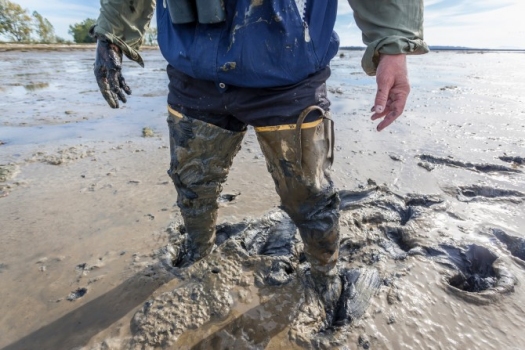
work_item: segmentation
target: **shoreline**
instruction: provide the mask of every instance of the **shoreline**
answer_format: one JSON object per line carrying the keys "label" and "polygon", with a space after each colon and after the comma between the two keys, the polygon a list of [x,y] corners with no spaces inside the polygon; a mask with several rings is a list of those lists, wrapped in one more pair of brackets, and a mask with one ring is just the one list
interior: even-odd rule
{"label": "shoreline", "polygon": [[[0,52],[20,51],[24,52],[25,51],[75,51],[94,50],[96,46],[96,43],[84,44],[61,44],[21,43],[0,43]],[[143,45],[140,49],[140,51],[154,51],[160,48],[156,46]]]}
{"label": "shoreline", "polygon": [[[17,51],[65,51],[88,50],[94,49],[96,45],[95,43],[85,44],[68,43],[60,44],[28,43],[0,43],[0,52]],[[477,53],[490,53],[494,52],[509,53],[525,53],[525,49],[501,49],[479,48],[460,48],[436,46],[429,46],[431,52],[454,52]],[[338,49],[341,51],[364,51],[365,47],[342,46]],[[159,50],[158,45],[142,45],[139,51],[150,51]]]}

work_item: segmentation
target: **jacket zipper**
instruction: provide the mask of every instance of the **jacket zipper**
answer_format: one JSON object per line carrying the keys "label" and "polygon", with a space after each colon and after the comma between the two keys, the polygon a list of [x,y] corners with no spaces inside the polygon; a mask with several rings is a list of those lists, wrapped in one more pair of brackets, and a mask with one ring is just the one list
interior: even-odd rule
{"label": "jacket zipper", "polygon": [[305,22],[307,21],[303,21],[304,30],[304,34],[305,42],[310,42],[311,38],[309,32],[309,28],[307,23]]}

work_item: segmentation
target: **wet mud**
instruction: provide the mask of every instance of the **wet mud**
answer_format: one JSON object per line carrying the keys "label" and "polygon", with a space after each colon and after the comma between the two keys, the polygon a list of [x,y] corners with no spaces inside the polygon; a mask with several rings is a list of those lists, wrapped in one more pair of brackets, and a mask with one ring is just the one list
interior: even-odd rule
{"label": "wet mud", "polygon": [[[109,350],[126,349],[319,349],[524,348],[525,294],[522,285],[525,275],[523,146],[525,76],[514,68],[523,62],[522,54],[487,53],[483,55],[436,52],[410,60],[412,91],[404,115],[380,134],[368,117],[376,82],[360,72],[358,51],[334,59],[328,85],[337,141],[332,177],[341,197],[341,246],[338,266],[344,286],[333,324],[326,325],[323,309],[312,287],[301,240],[289,218],[277,209],[279,201],[253,130],[248,130],[219,201],[219,222],[214,253],[188,269],[174,268],[172,259],[185,234],[171,181],[165,174],[169,159],[165,98],[166,90],[165,62],[158,52],[145,52],[146,68],[140,69],[125,61],[126,79],[135,92],[121,109],[109,110],[93,79],[93,50],[84,51],[36,52],[29,54],[12,51],[2,53],[1,68],[4,115],[0,116],[0,164],[14,167],[0,173],[6,181],[0,181],[1,259],[0,348]],[[155,137],[143,137],[146,126]],[[57,79],[64,75],[75,76],[74,80]]]}
{"label": "wet mud", "polygon": [[[342,232],[339,268],[344,287],[332,323],[327,326],[324,322],[324,309],[318,298],[308,277],[309,267],[302,251],[302,244],[294,224],[286,214],[279,210],[269,213],[260,219],[221,224],[217,228],[216,248],[210,256],[188,268],[179,269],[173,265],[177,245],[184,240],[185,231],[182,225],[169,228],[171,244],[158,251],[159,264],[181,280],[181,286],[145,303],[144,307],[133,318],[133,337],[131,343],[135,349],[178,348],[203,349],[213,343],[235,344],[244,348],[263,348],[279,333],[286,332],[288,341],[295,347],[325,349],[344,346],[343,337],[366,312],[371,301],[381,288],[388,288],[388,305],[399,303],[401,298],[396,289],[396,281],[404,276],[393,261],[405,261],[417,256],[436,262],[446,268],[442,270],[442,287],[452,294],[477,304],[488,304],[513,292],[517,280],[497,254],[477,243],[464,246],[445,243],[446,239],[429,239],[421,234],[431,228],[436,214],[446,213],[449,206],[443,196],[432,194],[398,194],[369,180],[367,186],[357,190],[340,191]],[[222,324],[227,324],[211,336],[192,344],[191,330],[211,328]],[[518,242],[495,230],[494,235],[503,242],[509,242],[510,251],[523,251],[524,241]],[[274,328],[264,331],[264,336],[252,329],[253,323],[264,324],[266,315],[273,315]],[[254,299],[258,299],[259,317],[246,310]],[[263,301],[269,298],[279,300],[279,311]],[[390,318],[388,324],[393,324],[396,318]],[[238,337],[242,332],[242,342]]]}

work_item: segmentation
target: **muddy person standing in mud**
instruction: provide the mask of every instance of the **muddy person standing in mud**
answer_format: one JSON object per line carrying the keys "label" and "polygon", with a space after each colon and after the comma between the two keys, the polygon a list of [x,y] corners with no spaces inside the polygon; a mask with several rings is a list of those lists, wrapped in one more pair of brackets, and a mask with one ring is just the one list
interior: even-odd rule
{"label": "muddy person standing in mud", "polygon": [[[163,55],[168,62],[167,71],[169,78],[168,113],[171,153],[170,175],[178,193],[177,203],[183,216],[188,238],[174,261],[175,266],[186,267],[210,254],[214,248],[219,193],[249,124],[254,127],[283,208],[299,229],[304,245],[304,252],[311,267],[308,279],[323,303],[328,324],[343,289],[337,266],[339,247],[339,200],[328,171],[333,159],[334,136],[325,83],[330,75],[329,62],[338,52],[339,38],[333,30],[337,11],[337,0],[162,0],[157,5],[158,42]],[[407,77],[406,55],[427,53],[428,49],[422,38],[423,0],[349,0],[366,46],[361,65],[368,75],[377,75],[377,92],[372,110],[372,120],[382,119],[376,130],[381,131],[399,117],[403,111],[410,89]],[[101,0],[101,13],[91,34],[97,38],[95,73],[102,94],[112,108],[118,108],[132,92],[121,73],[122,54],[143,66],[143,61],[138,52],[155,7],[155,1]]]}

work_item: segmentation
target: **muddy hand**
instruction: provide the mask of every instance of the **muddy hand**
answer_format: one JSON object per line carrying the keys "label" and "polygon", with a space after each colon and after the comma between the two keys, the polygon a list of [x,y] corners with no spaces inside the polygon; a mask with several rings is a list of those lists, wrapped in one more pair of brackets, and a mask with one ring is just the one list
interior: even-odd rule
{"label": "muddy hand", "polygon": [[125,103],[127,100],[124,91],[127,95],[131,95],[131,90],[126,83],[124,78],[121,73],[122,63],[122,52],[117,46],[106,41],[99,39],[97,42],[96,56],[94,68],[94,73],[100,90],[103,96],[111,108],[119,108],[119,100]]}
{"label": "muddy hand", "polygon": [[371,118],[373,120],[384,118],[377,126],[377,130],[381,131],[395,121],[403,112],[410,90],[410,85],[408,79],[406,60],[406,55],[401,54],[397,55],[381,55],[376,74],[377,90],[374,107],[370,110],[374,113]]}

